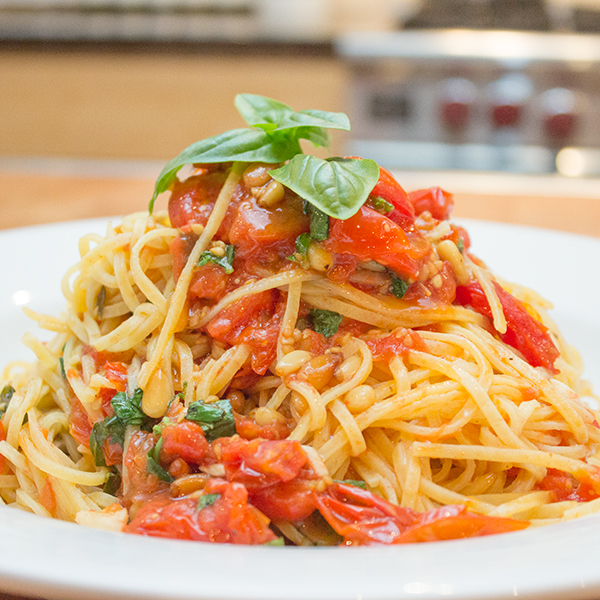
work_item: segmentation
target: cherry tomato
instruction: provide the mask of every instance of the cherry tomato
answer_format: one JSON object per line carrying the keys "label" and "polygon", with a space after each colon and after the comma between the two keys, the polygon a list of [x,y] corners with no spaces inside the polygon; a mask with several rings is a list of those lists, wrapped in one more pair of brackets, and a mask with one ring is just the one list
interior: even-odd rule
{"label": "cherry tomato", "polygon": [[220,299],[224,294],[226,289],[228,277],[224,270],[221,266],[214,264],[206,264],[196,269],[193,276],[189,289],[189,294],[198,298],[204,298],[214,300]]}
{"label": "cherry tomato", "polygon": [[445,191],[438,187],[434,187],[427,189],[422,189],[412,192],[408,196],[410,201],[414,208],[416,214],[419,215],[428,210],[432,216],[438,220],[446,220],[450,217],[454,203],[453,195]]}
{"label": "cherry tomato", "polygon": [[162,428],[162,438],[161,459],[169,463],[174,461],[178,457],[189,463],[200,464],[206,456],[209,451],[209,445],[202,429],[198,424],[191,421],[184,420],[180,423],[172,425],[167,425]]}
{"label": "cherry tomato", "polygon": [[365,340],[373,356],[374,360],[384,361],[388,363],[396,356],[406,357],[410,350],[418,350],[425,351],[426,347],[424,342],[420,335],[415,331],[410,329],[384,337]]}
{"label": "cherry tomato", "polygon": [[[501,340],[521,352],[527,362],[534,367],[544,367],[553,373],[557,372],[553,364],[560,354],[550,336],[546,327],[529,314],[522,303],[495,282],[495,288],[504,312],[507,324],[507,332],[499,335]],[[467,285],[457,287],[456,302],[462,305],[470,305],[476,311],[491,318],[491,309],[479,282],[472,282]]]}
{"label": "cherry tomato", "polygon": [[92,429],[92,424],[91,424],[87,413],[78,398],[74,396],[71,400],[71,410],[69,416],[69,430],[74,439],[89,448],[89,439]]}
{"label": "cherry tomato", "polygon": [[224,342],[231,345],[245,343],[251,347],[252,351],[251,365],[254,372],[263,375],[275,357],[281,319],[285,304],[279,300],[279,292],[275,290],[269,290],[256,294],[248,295],[223,309],[216,317],[209,322],[206,328],[210,336],[218,341]]}
{"label": "cherry tomato", "polygon": [[251,493],[281,482],[287,482],[297,477],[301,470],[308,463],[308,458],[299,442],[288,440],[280,440],[276,441],[256,439],[249,441],[235,437],[222,442],[220,446],[220,462],[224,464],[227,480],[234,482],[243,483]]}
{"label": "cherry tomato", "polygon": [[236,430],[239,436],[247,440],[259,438],[270,440],[281,440],[287,438],[291,431],[291,425],[286,422],[275,421],[271,424],[261,426],[257,424],[255,420],[250,417],[246,417],[234,413],[236,426]]}
{"label": "cherry tomato", "polygon": [[199,498],[185,497],[178,499],[162,499],[152,500],[140,508],[131,523],[125,527],[125,532],[158,537],[209,542],[239,544],[263,544],[275,540],[276,536],[269,528],[269,520],[257,509],[248,503],[248,494],[243,485],[236,483],[228,483],[222,480],[210,480],[200,498],[209,496],[213,503],[199,504]]}
{"label": "cherry tomato", "polygon": [[380,166],[380,171],[379,180],[369,195],[373,198],[381,198],[394,205],[394,210],[385,214],[385,216],[403,227],[410,225],[414,222],[415,211],[409,197],[405,191],[388,170]]}
{"label": "cherry tomato", "polygon": [[139,430],[132,433],[123,462],[124,469],[123,476],[123,492],[125,504],[139,503],[147,500],[158,491],[166,488],[166,484],[147,471],[147,454],[154,446],[156,442],[155,436],[148,432]]}
{"label": "cherry tomato", "polygon": [[546,477],[536,485],[536,489],[549,491],[552,492],[554,502],[569,501],[587,502],[599,497],[600,495],[594,487],[593,483],[589,481],[585,481],[579,482],[572,474],[553,469],[548,469]]}
{"label": "cherry tomato", "polygon": [[206,174],[192,176],[181,182],[176,180],[168,205],[169,218],[173,227],[181,228],[189,224],[200,224],[205,225],[212,210],[215,201],[226,179],[226,172],[213,172]]}
{"label": "cherry tomato", "polygon": [[350,254],[363,261],[374,260],[383,265],[389,267],[400,275],[414,279],[418,276],[423,259],[430,252],[430,244],[424,238],[418,237],[409,238],[403,229],[387,217],[370,208],[363,206],[355,215],[346,220],[330,219],[329,239],[323,243],[324,247],[335,254]]}
{"label": "cherry tomato", "polygon": [[283,520],[292,521],[300,521],[308,517],[316,508],[316,495],[309,480],[295,480],[279,483],[251,494],[251,502],[268,517],[275,521]]}
{"label": "cherry tomato", "polygon": [[392,544],[453,539],[520,530],[529,526],[529,522],[483,516],[467,512],[463,506],[447,506],[424,513],[419,513],[410,509],[396,506],[368,491],[352,486],[335,483],[322,494],[317,497],[317,506],[322,515],[338,534],[344,536],[345,545]]}

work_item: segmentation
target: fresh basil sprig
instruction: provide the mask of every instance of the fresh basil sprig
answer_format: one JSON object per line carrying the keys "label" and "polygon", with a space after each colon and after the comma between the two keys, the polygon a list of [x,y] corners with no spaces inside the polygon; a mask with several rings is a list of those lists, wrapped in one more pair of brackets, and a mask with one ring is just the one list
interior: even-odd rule
{"label": "fresh basil sprig", "polygon": [[163,443],[163,438],[161,437],[154,447],[147,453],[147,472],[156,476],[160,480],[169,483],[173,483],[173,478],[160,464],[160,453]]}
{"label": "fresh basil sprig", "polygon": [[161,193],[167,190],[179,171],[184,165],[196,163],[218,163],[235,161],[250,162],[282,163],[303,152],[298,141],[304,138],[316,146],[329,146],[329,136],[326,129],[340,129],[349,131],[350,127],[349,120],[345,114],[313,110],[295,111],[287,105],[266,97],[249,94],[239,94],[235,100],[236,107],[251,128],[231,130],[194,143],[167,164],[159,175],[148,210],[152,212],[155,199]]}
{"label": "fresh basil sprig", "polygon": [[388,269],[388,273],[391,279],[390,290],[395,297],[399,298],[403,298],[407,291],[410,285],[407,281],[398,276],[397,274],[392,271]]}
{"label": "fresh basil sprig", "polygon": [[269,172],[272,178],[286,186],[325,214],[338,219],[347,219],[354,215],[365,202],[379,178],[379,167],[375,161],[367,159],[350,159],[335,157],[327,159],[322,159],[312,155],[298,154],[282,167]]}

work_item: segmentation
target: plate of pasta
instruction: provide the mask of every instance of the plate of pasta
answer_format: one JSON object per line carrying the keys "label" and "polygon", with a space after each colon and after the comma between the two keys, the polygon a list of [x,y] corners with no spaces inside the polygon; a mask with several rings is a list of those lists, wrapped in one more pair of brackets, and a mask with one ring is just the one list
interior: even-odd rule
{"label": "plate of pasta", "polygon": [[193,144],[164,167],[147,211],[108,220],[71,222],[0,233],[1,270],[0,315],[4,343],[0,351],[0,517],[3,589],[60,598],[396,598],[425,598],[593,597],[599,593],[597,537],[600,531],[600,415],[594,390],[600,389],[599,240],[523,227],[451,219],[453,195],[436,187],[406,192],[392,174],[369,159],[354,157],[319,158],[302,152],[300,139],[326,146],[330,129],[348,129],[346,115],[310,110],[296,112],[275,100],[242,93],[235,104],[249,125]]}

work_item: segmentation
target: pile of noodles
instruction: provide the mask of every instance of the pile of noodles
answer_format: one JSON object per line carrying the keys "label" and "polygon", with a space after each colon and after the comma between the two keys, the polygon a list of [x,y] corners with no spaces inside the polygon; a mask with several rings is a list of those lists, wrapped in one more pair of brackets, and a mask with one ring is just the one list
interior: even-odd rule
{"label": "pile of noodles", "polygon": [[[199,399],[209,403],[226,396],[231,380],[250,359],[251,349],[244,344],[228,347],[211,339],[202,328],[222,310],[244,296],[278,288],[286,299],[275,362],[259,380],[243,390],[243,411],[262,425],[293,419],[290,438],[316,450],[333,480],[361,479],[370,490],[393,503],[422,512],[445,504],[463,504],[479,514],[530,520],[534,524],[551,523],[598,511],[600,501],[561,500],[537,485],[551,469],[572,474],[581,481],[598,473],[599,414],[580,400],[592,392],[580,378],[583,367],[576,351],[567,345],[546,312],[550,304],[530,290],[501,282],[504,288],[526,303],[548,328],[560,353],[554,376],[542,368],[534,368],[492,332],[487,318],[464,306],[427,307],[411,306],[392,296],[370,295],[347,283],[334,283],[316,269],[295,264],[283,271],[250,281],[228,293],[215,305],[190,317],[186,300],[193,271],[201,254],[212,245],[241,173],[232,170],[180,276],[175,280],[170,245],[179,234],[164,212],[133,214],[108,227],[105,235],[88,234],[79,241],[81,260],[66,273],[62,285],[67,307],[61,316],[46,316],[25,310],[41,327],[56,333],[51,342],[42,343],[28,332],[23,340],[37,358],[32,364],[12,363],[1,373],[6,409],[1,420],[6,438],[0,444],[4,465],[0,478],[0,499],[4,504],[42,515],[90,524],[90,515],[119,503],[119,497],[104,490],[110,469],[95,466],[89,447],[76,441],[70,433],[71,398],[76,397],[93,423],[104,417],[98,392],[115,385],[95,370],[87,348],[106,353],[127,364],[127,390],[144,389],[143,412],[159,419],[173,394],[181,393],[185,406]],[[364,336],[346,335],[325,353],[337,356],[334,377],[322,388],[293,375],[317,355],[299,346],[304,334],[296,325],[301,305],[332,311],[369,325],[368,340],[395,334],[405,349],[386,362],[375,361]],[[449,225],[444,221],[423,233],[432,244],[431,269],[442,259],[449,262],[458,281],[477,280],[489,299],[495,331],[505,329],[504,314],[493,287],[494,275],[445,238]],[[416,345],[410,331],[416,329],[423,343]],[[290,529],[285,535],[302,537]]]}

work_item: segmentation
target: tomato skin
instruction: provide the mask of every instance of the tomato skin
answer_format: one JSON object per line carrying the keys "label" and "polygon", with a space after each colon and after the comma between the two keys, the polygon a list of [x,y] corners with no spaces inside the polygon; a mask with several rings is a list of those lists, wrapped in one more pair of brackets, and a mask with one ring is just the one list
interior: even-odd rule
{"label": "tomato skin", "polygon": [[430,188],[417,190],[409,193],[408,197],[417,215],[427,211],[437,220],[445,220],[449,219],[454,205],[454,200],[453,195],[445,191],[438,187],[432,187]]}
{"label": "tomato skin", "polygon": [[125,505],[141,503],[147,500],[158,491],[166,489],[166,484],[147,471],[147,454],[154,447],[156,440],[154,435],[145,431],[137,430],[132,433],[123,462],[124,469],[123,478],[123,493]]}
{"label": "tomato skin", "polygon": [[411,350],[417,350],[426,351],[426,346],[424,341],[416,331],[409,329],[385,337],[366,339],[365,341],[373,356],[372,360],[390,362],[395,356],[406,357]]}
{"label": "tomato skin", "polygon": [[[455,301],[457,283],[455,274],[450,264],[446,261],[444,261],[439,273],[424,281],[420,281],[409,286],[403,298],[405,301],[415,303],[419,301],[429,304],[434,303],[451,304]],[[438,288],[434,283],[437,279],[438,274],[442,284]]]}
{"label": "tomato skin", "polygon": [[259,438],[270,440],[283,440],[291,433],[292,425],[276,421],[271,424],[261,426],[257,424],[255,420],[249,417],[245,417],[234,413],[237,434],[242,438],[248,440]]}
{"label": "tomato skin", "polygon": [[209,322],[206,328],[210,336],[218,341],[224,342],[231,345],[245,343],[252,348],[252,355],[251,362],[253,371],[260,375],[264,374],[275,357],[280,324],[285,304],[279,301],[279,293],[275,290],[268,290],[260,293],[246,296],[231,305],[226,307]]}
{"label": "tomato skin", "polygon": [[206,174],[192,176],[181,182],[176,180],[168,205],[169,218],[173,227],[181,228],[189,224],[200,224],[205,225],[212,210],[215,201],[225,181],[226,173],[222,172],[215,172]]}
{"label": "tomato skin", "polygon": [[430,249],[430,244],[425,239],[417,238],[410,240],[404,230],[389,218],[366,206],[362,206],[356,214],[346,220],[330,219],[330,226],[329,237],[323,244],[326,249],[336,254],[350,254],[361,260],[374,260],[383,265],[389,267],[400,275],[414,279],[418,276],[423,258],[427,255]]}
{"label": "tomato skin", "polygon": [[587,481],[584,478],[580,483],[572,474],[553,469],[548,469],[546,477],[536,485],[536,489],[549,491],[552,492],[554,502],[567,501],[587,502],[600,497],[600,494],[596,488],[598,487],[597,482]]}
{"label": "tomato skin", "polygon": [[92,425],[90,422],[88,415],[79,399],[74,396],[71,400],[71,410],[69,416],[69,432],[77,442],[86,446],[89,447],[89,439],[92,429]]}
{"label": "tomato skin", "polygon": [[403,227],[414,223],[415,210],[409,198],[409,196],[388,170],[380,166],[379,169],[379,179],[369,196],[382,198],[394,206],[394,211],[386,213],[386,217]]}
{"label": "tomato skin", "polygon": [[297,477],[301,470],[308,463],[308,457],[299,442],[288,440],[268,440],[256,439],[248,441],[237,437],[221,441],[219,461],[223,463],[228,481],[242,483],[251,493],[282,482],[287,482]]}
{"label": "tomato skin", "polygon": [[180,499],[164,499],[152,500],[140,508],[131,523],[125,527],[125,532],[158,537],[209,542],[239,544],[263,544],[275,540],[277,536],[268,528],[269,520],[257,509],[248,503],[248,493],[242,484],[228,483],[222,480],[210,480],[205,490],[205,494],[220,494],[215,502],[198,510],[198,498],[185,497]]}
{"label": "tomato skin", "polygon": [[196,268],[189,289],[189,294],[198,298],[204,298],[214,300],[220,299],[225,294],[228,277],[224,270],[221,266],[213,264],[207,264],[200,267]]}
{"label": "tomato skin", "polygon": [[200,464],[209,452],[209,445],[202,429],[198,424],[191,421],[184,420],[180,423],[173,425],[166,425],[162,430],[162,440],[161,459],[168,463],[172,462],[178,457],[189,463]]}
{"label": "tomato skin", "polygon": [[293,480],[276,484],[251,494],[251,503],[273,521],[287,520],[292,521],[300,521],[306,518],[317,509],[316,494],[307,480]]}
{"label": "tomato skin", "polygon": [[[559,352],[551,338],[546,327],[531,316],[517,299],[495,282],[495,288],[504,312],[507,324],[507,332],[499,335],[501,340],[521,352],[529,364],[535,367],[544,367],[554,374],[558,371],[554,368],[554,361],[559,357]],[[472,282],[467,285],[457,287],[456,302],[462,305],[471,305],[474,310],[487,317],[491,317],[491,309],[479,282]]]}
{"label": "tomato skin", "polygon": [[335,483],[317,498],[317,506],[322,515],[338,534],[343,535],[345,545],[395,544],[464,538],[520,530],[529,526],[529,522],[493,517],[488,517],[467,512],[463,506],[446,506],[423,513],[396,506],[369,491],[343,484]]}

